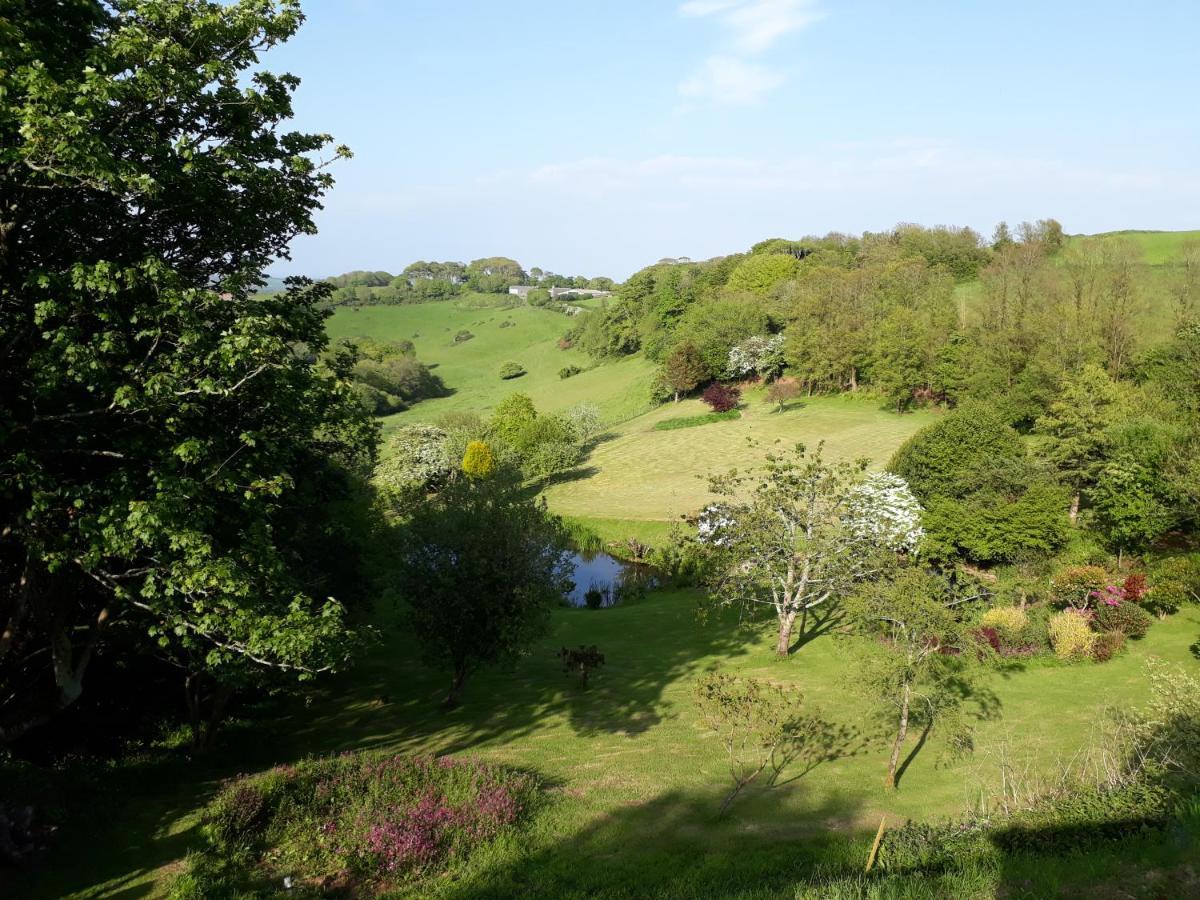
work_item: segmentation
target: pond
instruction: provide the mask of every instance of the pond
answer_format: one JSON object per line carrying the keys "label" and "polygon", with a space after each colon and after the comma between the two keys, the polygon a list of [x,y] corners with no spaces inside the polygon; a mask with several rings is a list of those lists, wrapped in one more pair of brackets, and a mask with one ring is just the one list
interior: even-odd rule
{"label": "pond", "polygon": [[575,551],[567,555],[572,568],[571,578],[574,584],[565,599],[572,606],[578,607],[605,608],[615,605],[627,596],[636,596],[657,585],[657,580],[650,567],[617,559],[604,552]]}

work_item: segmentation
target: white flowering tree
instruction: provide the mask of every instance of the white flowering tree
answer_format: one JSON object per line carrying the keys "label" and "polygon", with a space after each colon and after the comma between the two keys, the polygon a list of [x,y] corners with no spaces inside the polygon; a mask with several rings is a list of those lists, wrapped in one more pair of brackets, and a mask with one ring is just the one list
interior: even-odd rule
{"label": "white flowering tree", "polygon": [[442,429],[428,424],[414,424],[398,428],[386,442],[375,472],[375,482],[394,506],[402,506],[443,486],[456,470],[458,461],[449,453],[448,434]]}
{"label": "white flowering tree", "polygon": [[731,378],[758,376],[768,379],[778,376],[782,371],[785,364],[783,352],[784,335],[771,335],[753,336],[742,341],[730,349],[727,362],[727,376]]}
{"label": "white flowering tree", "polygon": [[755,610],[764,605],[772,609],[778,621],[777,654],[787,656],[798,616],[803,632],[809,611],[836,603],[856,582],[895,563],[898,553],[914,552],[921,535],[919,523],[920,508],[901,478],[866,474],[866,461],[827,463],[822,458],[820,445],[813,455],[800,444],[787,456],[769,455],[761,470],[747,477],[734,472],[711,479],[711,489],[722,499],[706,509],[697,522],[697,539],[714,557],[711,599],[718,604]]}

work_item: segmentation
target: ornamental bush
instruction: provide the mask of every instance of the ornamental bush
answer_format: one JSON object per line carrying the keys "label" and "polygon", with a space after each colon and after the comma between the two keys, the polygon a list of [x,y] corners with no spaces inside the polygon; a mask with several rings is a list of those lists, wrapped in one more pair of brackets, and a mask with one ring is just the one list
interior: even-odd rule
{"label": "ornamental bush", "polygon": [[539,785],[533,776],[477,761],[444,757],[389,756],[361,753],[313,759],[237,780],[224,789],[204,811],[202,829],[207,846],[189,859],[191,871],[176,885],[175,896],[234,896],[263,883],[283,884],[285,876],[299,884],[337,883],[348,895],[371,894],[424,877],[438,875],[516,827],[534,803]]}
{"label": "ornamental bush", "polygon": [[1127,602],[1123,602],[1115,606],[1100,604],[1096,610],[1094,622],[1097,629],[1107,632],[1117,631],[1131,638],[1140,638],[1146,634],[1152,621],[1151,615],[1137,605]]}
{"label": "ornamental bush", "polygon": [[1143,601],[1143,607],[1160,616],[1176,612],[1184,605],[1190,603],[1200,603],[1200,555],[1193,554],[1170,557],[1162,560],[1152,569],[1150,587]]}
{"label": "ornamental bush", "polygon": [[1085,609],[1092,605],[1095,599],[1094,593],[1101,590],[1111,582],[1108,572],[1102,567],[1093,565],[1069,566],[1059,570],[1051,577],[1052,596],[1059,605],[1073,607],[1077,609]]}
{"label": "ornamental bush", "polygon": [[986,611],[982,617],[980,623],[982,627],[995,628],[999,634],[1006,638],[1016,638],[1026,627],[1028,623],[1028,617],[1024,610],[1017,607],[995,607]]}
{"label": "ornamental bush", "polygon": [[1049,637],[1056,656],[1065,660],[1076,660],[1092,657],[1097,635],[1090,629],[1088,619],[1075,610],[1065,610],[1051,617],[1048,624]]}
{"label": "ornamental bush", "polygon": [[716,412],[724,412],[734,409],[738,404],[740,397],[740,390],[735,387],[713,383],[704,390],[701,398]]}
{"label": "ornamental bush", "polygon": [[495,470],[495,459],[490,447],[485,441],[473,440],[467,446],[461,464],[462,471],[471,478],[480,479],[490,476]]}
{"label": "ornamental bush", "polygon": [[1126,641],[1126,634],[1120,631],[1106,631],[1097,635],[1093,650],[1093,658],[1100,663],[1109,661],[1124,648]]}

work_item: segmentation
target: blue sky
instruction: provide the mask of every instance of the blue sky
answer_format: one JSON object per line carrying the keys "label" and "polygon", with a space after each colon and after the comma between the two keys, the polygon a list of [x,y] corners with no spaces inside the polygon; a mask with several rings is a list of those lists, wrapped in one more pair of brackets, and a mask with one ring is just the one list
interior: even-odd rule
{"label": "blue sky", "polygon": [[399,270],[411,260],[507,255],[556,272],[623,277],[664,255],[702,258],[738,251],[765,237],[883,229],[902,221],[970,225],[989,234],[996,222],[1055,216],[1072,233],[1128,228],[1200,229],[1200,2],[1177,2],[870,2],[863,0],[517,0],[306,0],[307,22],[295,39],[267,55],[265,67],[302,77],[296,105],[298,127],[331,133],[356,154],[334,170],[338,182],[318,218],[320,234],[295,241],[293,262],[279,262],[273,273],[322,276],[356,268]]}

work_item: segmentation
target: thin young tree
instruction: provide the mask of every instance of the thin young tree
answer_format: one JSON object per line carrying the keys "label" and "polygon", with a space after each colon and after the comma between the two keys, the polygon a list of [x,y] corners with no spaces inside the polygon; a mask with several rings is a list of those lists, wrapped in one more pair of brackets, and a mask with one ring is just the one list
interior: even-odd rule
{"label": "thin young tree", "polygon": [[[918,567],[903,567],[884,577],[866,584],[846,602],[848,615],[862,637],[859,676],[853,682],[886,708],[895,728],[885,781],[887,788],[895,789],[901,754],[913,720],[919,720],[931,731],[936,723],[961,724],[960,705],[972,689],[969,647],[969,636],[944,581]],[[968,739],[961,729],[952,737],[960,745]]]}

